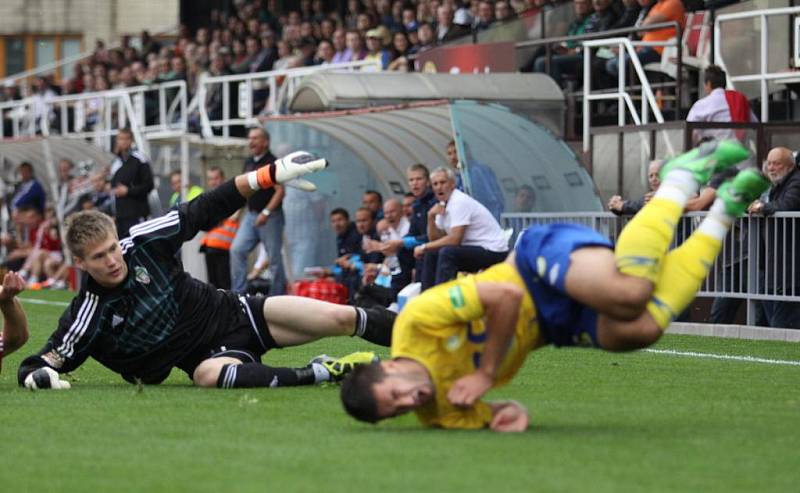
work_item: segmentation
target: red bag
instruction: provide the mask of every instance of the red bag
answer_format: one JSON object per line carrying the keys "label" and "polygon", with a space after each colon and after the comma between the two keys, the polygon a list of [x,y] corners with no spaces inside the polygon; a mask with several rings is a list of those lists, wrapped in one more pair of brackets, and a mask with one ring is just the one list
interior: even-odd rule
{"label": "red bag", "polygon": [[347,304],[348,296],[348,291],[347,287],[328,278],[320,278],[322,279],[296,281],[292,286],[292,290],[295,295],[316,299],[338,304]]}

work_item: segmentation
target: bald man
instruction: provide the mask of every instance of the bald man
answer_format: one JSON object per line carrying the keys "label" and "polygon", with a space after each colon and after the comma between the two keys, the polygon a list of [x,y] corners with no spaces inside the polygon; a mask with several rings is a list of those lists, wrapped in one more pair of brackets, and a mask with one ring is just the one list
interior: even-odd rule
{"label": "bald man", "polygon": [[[800,259],[791,253],[796,250],[795,233],[795,218],[784,220],[767,220],[761,230],[761,240],[764,254],[759,257],[761,274],[760,291],[769,294],[800,295]],[[755,200],[748,209],[748,213],[768,216],[781,211],[800,211],[800,177],[791,150],[784,147],[776,147],[769,151],[763,171],[771,183],[767,201]],[[776,301],[764,303],[764,310],[769,327],[793,328],[800,329],[800,303]],[[783,259],[774,264],[772,255],[780,255]]]}

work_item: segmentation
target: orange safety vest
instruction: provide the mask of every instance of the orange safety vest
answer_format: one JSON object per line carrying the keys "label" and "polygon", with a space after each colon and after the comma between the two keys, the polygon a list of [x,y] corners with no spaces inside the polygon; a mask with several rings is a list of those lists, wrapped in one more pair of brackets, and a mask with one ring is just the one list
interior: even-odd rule
{"label": "orange safety vest", "polygon": [[235,236],[238,229],[238,221],[229,218],[224,220],[222,224],[211,230],[208,233],[201,241],[201,245],[210,248],[229,251]]}

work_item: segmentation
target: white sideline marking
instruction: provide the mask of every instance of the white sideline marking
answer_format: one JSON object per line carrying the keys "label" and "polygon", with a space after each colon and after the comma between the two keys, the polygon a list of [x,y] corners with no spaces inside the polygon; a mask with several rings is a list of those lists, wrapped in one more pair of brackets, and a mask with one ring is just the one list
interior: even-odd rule
{"label": "white sideline marking", "polygon": [[68,302],[53,301],[36,299],[24,298],[19,298],[21,302],[27,303],[45,305],[58,306],[65,307],[70,306]]}
{"label": "white sideline marking", "polygon": [[642,351],[652,353],[682,356],[726,360],[731,360],[749,362],[782,365],[800,366],[800,360],[780,360],[770,359],[748,356],[739,356],[720,354],[678,351],[674,350],[643,349]]}

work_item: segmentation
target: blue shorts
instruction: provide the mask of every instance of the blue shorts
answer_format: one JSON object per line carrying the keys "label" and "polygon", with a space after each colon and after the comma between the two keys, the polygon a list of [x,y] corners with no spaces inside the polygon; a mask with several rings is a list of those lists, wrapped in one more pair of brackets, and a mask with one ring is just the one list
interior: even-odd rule
{"label": "blue shorts", "polygon": [[541,329],[547,341],[556,346],[599,346],[596,333],[597,317],[596,311],[571,299],[567,294],[565,288],[565,277],[570,265],[570,254],[580,248],[594,246],[613,248],[612,243],[606,238],[590,228],[572,224],[552,224],[545,226],[537,226],[529,228],[522,233],[515,248],[516,265],[527,287],[537,309]]}

